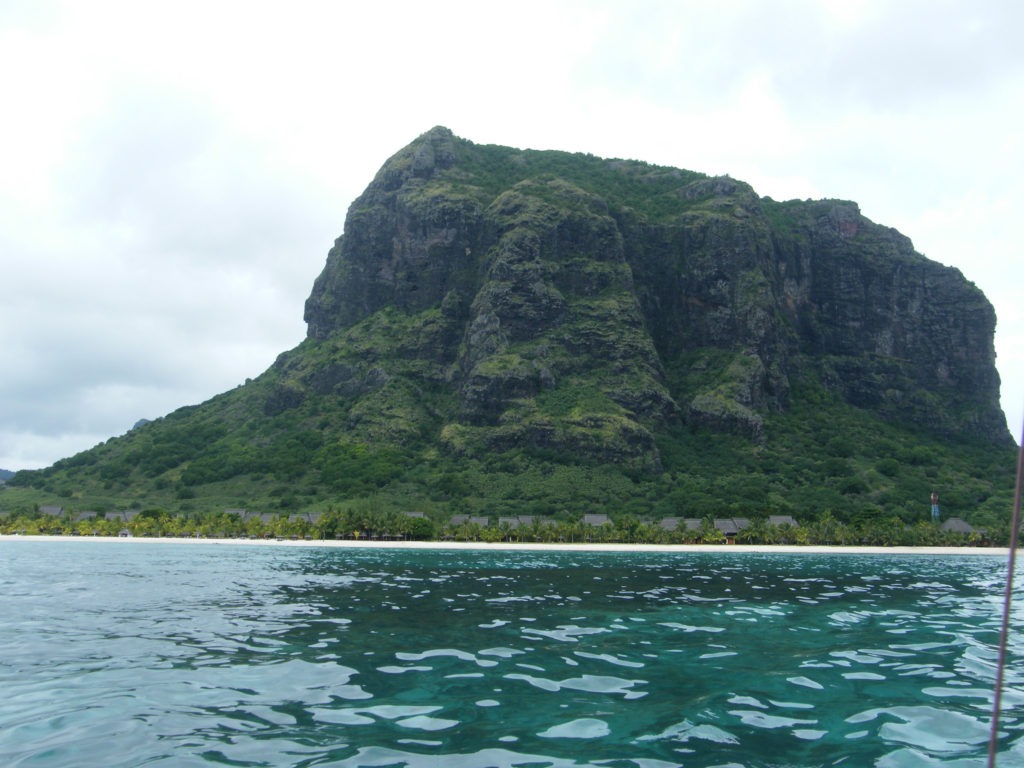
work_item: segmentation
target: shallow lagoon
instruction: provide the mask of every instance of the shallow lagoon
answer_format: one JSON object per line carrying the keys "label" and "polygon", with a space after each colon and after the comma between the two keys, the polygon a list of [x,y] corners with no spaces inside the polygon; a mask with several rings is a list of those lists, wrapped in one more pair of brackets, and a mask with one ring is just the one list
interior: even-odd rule
{"label": "shallow lagoon", "polygon": [[[627,553],[277,548],[77,542],[0,542],[0,764],[11,766],[451,766],[459,768],[569,766],[662,767],[874,766],[984,766],[1005,569],[1003,558],[961,556],[734,553]],[[1024,765],[1024,620],[1016,610],[1004,704],[999,766]]]}

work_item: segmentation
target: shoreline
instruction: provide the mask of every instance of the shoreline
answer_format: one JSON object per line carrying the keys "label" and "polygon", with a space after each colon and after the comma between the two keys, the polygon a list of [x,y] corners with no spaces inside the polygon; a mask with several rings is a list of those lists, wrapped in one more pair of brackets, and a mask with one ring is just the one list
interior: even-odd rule
{"label": "shoreline", "polygon": [[663,553],[838,554],[895,554],[902,555],[1007,557],[1010,549],[1003,547],[905,547],[790,545],[628,544],[618,543],[465,542],[411,541],[243,539],[160,537],[67,536],[0,534],[0,542],[99,542],[117,544],[184,544],[220,546],[295,547],[346,549],[450,550],[473,551],[623,552],[632,553],[650,552]]}

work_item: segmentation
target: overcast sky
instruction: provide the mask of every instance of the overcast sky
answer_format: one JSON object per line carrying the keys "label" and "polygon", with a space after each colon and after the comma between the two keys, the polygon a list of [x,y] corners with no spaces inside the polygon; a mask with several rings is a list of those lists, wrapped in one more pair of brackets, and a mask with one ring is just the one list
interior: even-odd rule
{"label": "overcast sky", "polygon": [[867,218],[902,231],[929,258],[958,268],[987,294],[998,314],[996,346],[1004,409],[1019,439],[1024,409],[1024,230],[1021,226],[1024,116],[1024,3],[977,0],[689,1],[397,2],[68,2],[0,0],[0,344],[0,469],[43,467],[183,405],[198,403],[256,376],[304,338],[303,304],[352,203],[387,157],[439,123],[474,142],[629,158],[743,179],[774,199],[831,197],[856,200]]}

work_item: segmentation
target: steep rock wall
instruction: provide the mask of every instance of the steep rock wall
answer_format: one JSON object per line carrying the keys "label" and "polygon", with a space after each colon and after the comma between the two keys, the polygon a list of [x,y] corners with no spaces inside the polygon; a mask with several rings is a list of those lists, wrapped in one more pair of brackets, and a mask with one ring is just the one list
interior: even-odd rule
{"label": "steep rock wall", "polygon": [[957,271],[926,260],[902,234],[864,219],[856,205],[845,201],[775,201],[760,198],[743,182],[623,161],[472,145],[437,127],[391,158],[352,208],[305,307],[310,339],[326,340],[386,310],[429,319],[404,354],[431,363],[424,375],[447,386],[459,403],[442,434],[454,450],[530,445],[658,468],[653,433],[676,419],[765,440],[765,420],[788,406],[793,378],[812,374],[854,406],[874,411],[886,419],[943,434],[1004,443],[1010,440],[998,407],[998,378],[994,365],[994,311],[979,290]]}

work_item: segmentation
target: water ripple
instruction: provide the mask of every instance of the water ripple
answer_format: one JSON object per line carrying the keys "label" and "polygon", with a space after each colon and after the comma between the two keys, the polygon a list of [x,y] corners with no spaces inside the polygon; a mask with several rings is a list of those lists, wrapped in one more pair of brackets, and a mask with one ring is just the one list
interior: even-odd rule
{"label": "water ripple", "polygon": [[[999,567],[991,559],[872,556],[526,553],[271,549],[75,542],[0,545],[0,742],[0,765],[25,767],[175,765],[436,767],[683,768],[851,765],[885,768],[981,768],[987,737],[1000,603]],[[1007,765],[1024,762],[1024,624],[1014,618],[1000,748]]]}

